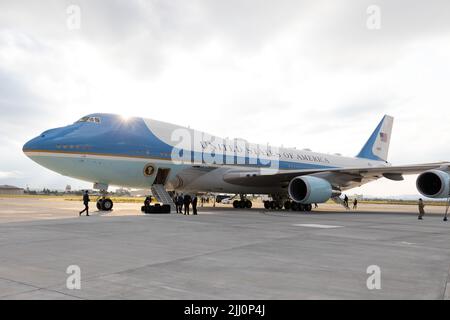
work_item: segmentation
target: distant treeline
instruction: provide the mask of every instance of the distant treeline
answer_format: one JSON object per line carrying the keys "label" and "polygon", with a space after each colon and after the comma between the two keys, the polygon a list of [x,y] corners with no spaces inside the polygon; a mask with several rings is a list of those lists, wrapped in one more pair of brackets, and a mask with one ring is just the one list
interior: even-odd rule
{"label": "distant treeline", "polygon": [[[84,191],[85,190],[65,191],[52,190],[50,189],[45,188],[41,190],[24,190],[24,194],[33,195],[46,195],[61,196],[68,195],[79,196],[83,195]],[[121,190],[118,192],[107,192],[107,195],[114,196],[129,196],[131,195],[129,191],[127,190]],[[100,195],[100,193],[96,191],[89,190],[90,195]]]}

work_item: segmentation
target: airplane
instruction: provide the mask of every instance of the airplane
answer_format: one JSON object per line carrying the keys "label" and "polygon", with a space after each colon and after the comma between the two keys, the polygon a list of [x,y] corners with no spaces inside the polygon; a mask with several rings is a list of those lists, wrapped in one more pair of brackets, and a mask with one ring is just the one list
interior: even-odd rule
{"label": "airplane", "polygon": [[264,202],[265,209],[282,209],[300,211],[312,211],[312,203],[323,203],[331,199],[338,202],[343,191],[359,186],[383,177],[395,181],[403,180],[403,175],[417,174],[416,187],[423,196],[431,198],[448,198],[450,191],[449,162],[442,162],[393,166],[387,160],[394,118],[388,115],[384,116],[358,154],[354,157],[345,157],[338,154],[315,153],[307,149],[278,148],[271,146],[250,143],[242,139],[225,139],[186,127],[141,117],[124,117],[116,114],[94,113],[83,117],[74,123],[63,127],[48,130],[23,145],[24,154],[40,165],[63,175],[94,183],[94,189],[99,189],[105,195],[96,202],[99,210],[111,211],[114,203],[105,194],[109,186],[114,185],[135,188],[150,188],[171,204],[168,191],[191,193],[204,192],[233,193],[241,196],[232,204],[236,208],[251,208],[252,202],[246,198],[246,194],[267,194],[273,199]]}

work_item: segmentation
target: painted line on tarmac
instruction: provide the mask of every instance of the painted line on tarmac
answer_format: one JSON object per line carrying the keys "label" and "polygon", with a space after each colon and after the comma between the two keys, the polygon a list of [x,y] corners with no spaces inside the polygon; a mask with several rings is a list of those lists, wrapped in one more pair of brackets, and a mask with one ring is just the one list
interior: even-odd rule
{"label": "painted line on tarmac", "polygon": [[293,226],[307,227],[314,228],[330,229],[335,228],[339,228],[344,226],[329,225],[319,224],[293,224]]}

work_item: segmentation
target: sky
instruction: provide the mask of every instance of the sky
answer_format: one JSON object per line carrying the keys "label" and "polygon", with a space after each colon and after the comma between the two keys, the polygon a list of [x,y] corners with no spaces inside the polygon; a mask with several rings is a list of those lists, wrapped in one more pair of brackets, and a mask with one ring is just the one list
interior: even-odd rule
{"label": "sky", "polygon": [[[389,157],[393,165],[450,160],[450,135],[447,130],[450,117],[449,79],[450,75],[450,2],[446,0],[324,1],[279,0],[275,1],[243,0],[100,1],[96,0],[44,1],[0,0],[0,183],[33,188],[64,188],[68,183],[74,188],[84,188],[91,185],[62,176],[37,165],[22,153],[22,144],[47,129],[67,125],[89,113],[106,112],[145,117],[191,127],[220,136],[244,138],[251,142],[309,149],[314,151],[355,156],[385,113],[395,117]],[[379,196],[417,194],[414,175],[399,183],[382,179],[350,192]]]}

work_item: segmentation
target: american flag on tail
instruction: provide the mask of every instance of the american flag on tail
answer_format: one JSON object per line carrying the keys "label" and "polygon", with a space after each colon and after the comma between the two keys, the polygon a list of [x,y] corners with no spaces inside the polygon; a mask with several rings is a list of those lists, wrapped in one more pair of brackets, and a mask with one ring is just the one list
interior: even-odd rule
{"label": "american flag on tail", "polygon": [[383,132],[380,132],[380,137],[382,142],[387,142],[388,138],[388,134]]}

